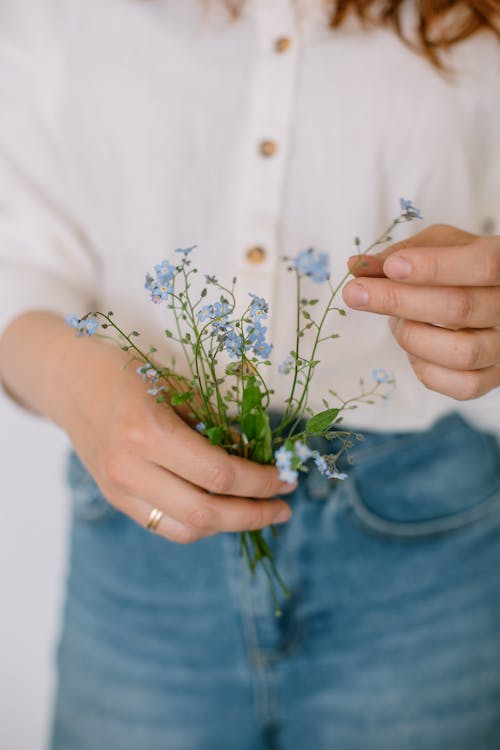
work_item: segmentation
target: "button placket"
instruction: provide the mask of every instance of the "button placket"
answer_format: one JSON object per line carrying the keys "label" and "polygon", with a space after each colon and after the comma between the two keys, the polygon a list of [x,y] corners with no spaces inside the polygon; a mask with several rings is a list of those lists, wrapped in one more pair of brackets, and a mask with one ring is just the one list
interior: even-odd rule
{"label": "button placket", "polygon": [[252,109],[248,126],[248,139],[245,171],[238,222],[239,246],[238,257],[239,279],[249,291],[257,292],[268,299],[272,296],[275,274],[278,270],[284,250],[279,241],[282,204],[292,125],[294,92],[298,58],[297,28],[294,5],[287,0],[276,0],[272,3],[257,0],[254,4],[254,21],[259,33],[258,54],[253,78]]}

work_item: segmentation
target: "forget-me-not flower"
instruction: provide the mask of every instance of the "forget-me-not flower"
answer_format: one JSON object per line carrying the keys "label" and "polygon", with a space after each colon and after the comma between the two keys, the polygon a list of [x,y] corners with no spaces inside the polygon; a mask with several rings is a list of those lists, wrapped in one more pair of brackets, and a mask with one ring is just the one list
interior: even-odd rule
{"label": "forget-me-not flower", "polygon": [[330,275],[329,268],[329,256],[325,253],[319,252],[312,248],[309,248],[298,253],[292,262],[292,267],[295,268],[300,276],[309,276],[314,282],[319,283],[323,282],[329,279]]}
{"label": "forget-me-not flower", "polygon": [[76,330],[78,336],[91,336],[96,333],[99,327],[99,323],[96,317],[92,315],[85,316],[84,318],[79,318],[76,314],[72,314],[66,317],[66,323]]}
{"label": "forget-me-not flower", "polygon": [[407,219],[411,219],[415,218],[422,219],[423,217],[420,209],[414,206],[412,201],[400,197],[400,207],[402,216]]}

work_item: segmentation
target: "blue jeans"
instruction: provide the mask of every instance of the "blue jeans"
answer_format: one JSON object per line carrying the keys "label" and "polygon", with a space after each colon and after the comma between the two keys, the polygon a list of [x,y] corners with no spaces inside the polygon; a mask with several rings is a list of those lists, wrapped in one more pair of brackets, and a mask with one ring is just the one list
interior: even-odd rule
{"label": "blue jeans", "polygon": [[237,535],[224,534],[182,547],[149,533],[108,504],[74,455],[69,469],[74,515],[67,599],[58,655],[59,678],[51,750],[492,750],[500,747],[500,456],[497,438],[476,431],[453,413],[422,433],[370,434],[352,450],[354,460],[345,483],[330,483],[313,470],[292,497],[293,520],[281,529],[275,548],[277,563],[292,592],[281,618],[276,618],[265,578],[251,579],[238,555]]}

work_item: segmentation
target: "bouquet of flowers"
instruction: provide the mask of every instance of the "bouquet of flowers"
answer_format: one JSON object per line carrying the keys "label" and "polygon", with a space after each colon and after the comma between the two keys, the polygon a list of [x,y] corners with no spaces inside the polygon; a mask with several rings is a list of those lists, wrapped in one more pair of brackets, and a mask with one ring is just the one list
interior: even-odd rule
{"label": "bouquet of flowers", "polygon": [[[166,366],[156,360],[157,348],[142,349],[137,340],[138,331],[125,332],[114,320],[113,312],[93,312],[81,317],[71,315],[67,321],[81,335],[97,334],[99,328],[107,330],[125,351],[131,352],[139,363],[137,371],[158,403],[183,408],[183,414],[198,432],[213,444],[229,452],[262,464],[276,464],[282,480],[294,484],[301,472],[308,472],[311,464],[330,480],[343,480],[347,475],[338,469],[338,459],[362,436],[340,428],[345,411],[372,402],[377,398],[387,399],[394,388],[394,379],[382,369],[374,370],[371,384],[367,385],[360,379],[360,392],[344,401],[331,388],[322,400],[324,409],[315,412],[308,403],[315,371],[320,362],[319,348],[339,335],[325,333],[325,323],[332,314],[343,316],[346,311],[336,305],[336,299],[350,273],[334,283],[329,272],[329,256],[312,248],[301,251],[295,258],[284,258],[288,272],[294,273],[296,292],[296,332],[294,348],[277,368],[280,375],[289,378],[288,394],[274,426],[270,419],[271,388],[266,384],[266,370],[272,367],[272,345],[267,339],[266,321],[269,311],[267,300],[253,293],[240,308],[236,296],[236,278],[227,286],[211,275],[205,275],[201,291],[194,291],[193,278],[198,272],[192,259],[195,247],[176,250],[177,258],[173,261],[165,260],[155,266],[154,275],[147,274],[145,286],[154,304],[164,304],[173,324],[164,335],[181,346],[185,359],[182,375],[174,359]],[[278,615],[279,609],[276,585],[288,596],[287,588],[275,565],[271,548],[263,531],[247,531],[240,534],[240,549],[252,573],[259,569],[268,577]],[[400,199],[400,213],[374,243],[362,251],[357,237],[355,243],[360,264],[364,255],[392,238],[390,234],[397,224],[422,216],[409,200]],[[327,303],[323,304],[304,292],[318,284],[328,286]],[[311,447],[311,441],[319,436],[332,443],[332,452],[322,455]],[[277,536],[277,530],[270,526],[270,532]]]}

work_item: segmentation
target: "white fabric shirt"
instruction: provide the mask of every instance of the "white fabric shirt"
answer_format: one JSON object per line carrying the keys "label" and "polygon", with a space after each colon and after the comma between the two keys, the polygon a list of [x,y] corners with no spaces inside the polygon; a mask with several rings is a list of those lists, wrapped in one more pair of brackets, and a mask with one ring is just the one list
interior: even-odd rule
{"label": "white fabric shirt", "polygon": [[[399,196],[410,198],[424,212],[425,224],[448,223],[479,234],[500,232],[500,44],[486,32],[460,44],[447,59],[456,72],[451,83],[386,29],[363,31],[355,21],[337,32],[329,29],[321,0],[247,0],[243,17],[232,23],[217,2],[205,13],[199,0],[2,0],[0,7],[0,330],[25,309],[48,309],[63,314],[110,308],[126,328],[141,330],[144,348],[153,343],[171,351],[161,332],[168,325],[166,308],[151,304],[143,287],[145,272],[180,246],[199,244],[196,260],[200,270],[228,281],[236,274],[241,298],[250,290],[267,298],[271,304],[270,336],[276,365],[286,356],[294,341],[294,291],[281,259],[311,245],[331,255],[333,281],[342,277],[357,234],[365,245],[374,239],[398,212]],[[330,387],[346,397],[356,392],[359,377],[369,378],[373,368],[382,367],[396,376],[397,390],[390,402],[350,412],[348,423],[365,429],[422,429],[450,410],[457,410],[487,430],[500,428],[500,389],[476,401],[460,403],[426,389],[417,380],[382,316],[349,311],[346,318],[332,318],[330,330],[342,336],[321,349],[322,367],[314,383],[312,405],[317,407]],[[276,375],[272,378],[278,407],[289,383]],[[248,250],[257,245],[265,251],[261,264],[249,261]],[[259,150],[263,139],[275,142],[276,154],[265,157]],[[421,230],[421,223],[401,226],[394,239]],[[275,41],[287,36],[289,47],[278,52]],[[404,23],[412,25],[412,8],[408,7]],[[321,289],[309,282],[309,297]]]}

